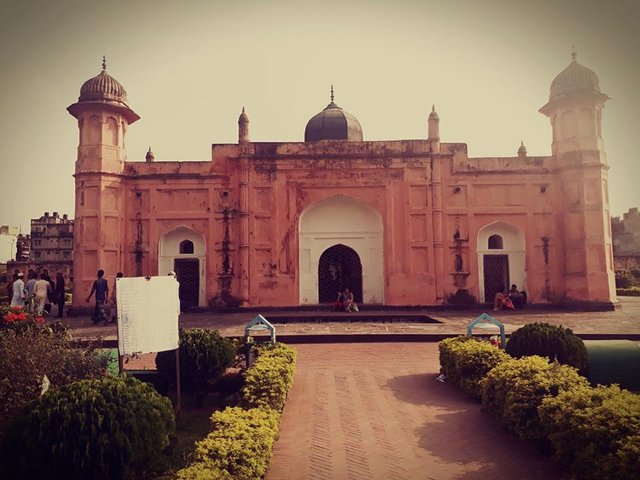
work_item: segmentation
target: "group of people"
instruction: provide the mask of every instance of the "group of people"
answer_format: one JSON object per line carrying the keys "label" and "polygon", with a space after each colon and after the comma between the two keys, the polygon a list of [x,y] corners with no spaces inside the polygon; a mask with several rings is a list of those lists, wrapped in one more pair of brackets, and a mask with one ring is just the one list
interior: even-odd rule
{"label": "group of people", "polygon": [[51,314],[53,304],[57,305],[58,310],[57,317],[60,318],[64,316],[65,294],[65,280],[62,272],[57,272],[55,282],[51,278],[47,269],[41,271],[37,271],[30,269],[27,274],[27,282],[24,281],[24,273],[19,270],[15,270],[14,273],[7,283],[7,292],[10,299],[11,306],[18,306],[24,308],[29,312],[39,316],[46,316]]}
{"label": "group of people", "polygon": [[354,300],[354,296],[352,292],[347,288],[345,288],[344,291],[339,291],[337,295],[337,299],[334,305],[335,310],[349,312],[358,312],[359,310],[357,305]]}
{"label": "group of people", "polygon": [[[107,281],[104,277],[104,270],[100,269],[97,273],[97,278],[93,283],[88,297],[86,299],[87,303],[95,293],[95,307],[92,316],[92,322],[95,323],[103,322],[106,324],[110,322],[113,323],[117,321],[117,302],[116,293],[117,283],[116,278],[123,278],[123,273],[119,271],[116,275],[111,292],[111,296],[109,296],[109,286]],[[111,302],[111,321],[108,317],[105,306],[105,305],[109,299]]]}
{"label": "group of people", "polygon": [[509,291],[498,291],[495,296],[494,303],[494,312],[504,308],[510,309],[512,310],[525,308],[526,300],[526,295],[524,292],[520,292],[514,283]]}

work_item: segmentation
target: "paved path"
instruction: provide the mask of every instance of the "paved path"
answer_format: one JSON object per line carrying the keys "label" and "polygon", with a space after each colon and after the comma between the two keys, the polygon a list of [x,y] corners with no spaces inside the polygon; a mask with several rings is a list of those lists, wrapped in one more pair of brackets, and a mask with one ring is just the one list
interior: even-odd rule
{"label": "paved path", "polygon": [[[404,334],[455,335],[464,334],[469,323],[484,310],[452,311],[422,309],[410,311],[414,313],[423,313],[442,323],[422,323],[354,322],[348,321],[346,314],[337,313],[335,322],[309,322],[280,324],[275,322],[278,335],[293,335],[297,336],[314,335],[374,334]],[[558,310],[533,310],[489,312],[505,324],[507,333],[511,333],[524,324],[534,322],[546,322],[572,328],[574,332],[580,335],[590,335],[607,334],[620,335],[623,339],[625,334],[640,334],[640,297],[620,297],[621,308],[614,311],[602,312],[570,312]],[[180,326],[186,328],[216,328],[225,336],[243,336],[245,325],[256,316],[257,312],[239,312],[229,313],[203,312],[201,313],[182,313],[180,317]],[[114,325],[92,325],[88,316],[74,318],[66,317],[65,321],[72,327],[75,335],[82,337],[93,337],[100,336],[107,339],[116,339],[116,329]],[[299,311],[300,316],[313,316],[315,312]],[[275,316],[283,312],[271,311],[264,314],[268,319],[270,314]]]}
{"label": "paved path", "polygon": [[455,479],[498,480],[502,479],[543,480],[564,478],[549,459],[537,453],[527,444],[501,429],[493,418],[481,412],[479,404],[469,399],[460,390],[436,380],[439,367],[437,344],[395,343],[298,345],[297,373],[283,414],[280,432],[266,480],[343,479],[436,480]]}

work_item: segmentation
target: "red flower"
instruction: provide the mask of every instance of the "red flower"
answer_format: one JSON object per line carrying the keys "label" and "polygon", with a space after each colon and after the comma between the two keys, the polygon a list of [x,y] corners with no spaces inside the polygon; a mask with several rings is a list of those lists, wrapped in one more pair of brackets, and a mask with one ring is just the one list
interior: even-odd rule
{"label": "red flower", "polygon": [[27,314],[24,312],[17,315],[15,315],[15,319],[18,320],[26,320],[27,318]]}
{"label": "red flower", "polygon": [[35,318],[37,324],[42,325],[46,322],[45,321],[44,317],[40,316],[39,316]]}

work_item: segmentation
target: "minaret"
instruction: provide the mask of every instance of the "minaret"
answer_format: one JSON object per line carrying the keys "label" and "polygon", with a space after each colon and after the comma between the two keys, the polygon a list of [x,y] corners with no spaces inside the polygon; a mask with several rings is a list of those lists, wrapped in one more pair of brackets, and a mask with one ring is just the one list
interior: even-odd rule
{"label": "minaret", "polygon": [[428,120],[428,141],[430,145],[430,151],[433,153],[439,153],[440,149],[439,122],[439,117],[435,109],[435,105],[432,105],[432,111],[429,115]]}
{"label": "minaret", "polygon": [[243,106],[242,112],[238,120],[238,144],[250,143],[249,134],[249,118],[245,112],[245,108]]}
{"label": "minaret", "polygon": [[76,194],[74,240],[74,290],[73,307],[86,306],[83,300],[89,291],[98,269],[104,269],[106,277],[110,279],[118,271],[128,272],[124,265],[130,263],[123,248],[124,233],[124,193],[122,176],[126,159],[125,137],[128,126],[140,118],[127,104],[126,92],[123,86],[107,73],[106,60],[103,56],[102,70],[98,75],[88,80],[82,85],[78,101],[67,108],[68,112],[77,119],[80,134],[75,167],[75,180]]}
{"label": "minaret", "polygon": [[599,80],[596,73],[576,62],[577,53],[573,50],[571,54],[572,62],[551,82],[549,102],[539,110],[551,119],[553,136],[552,151],[563,192],[562,224],[565,237],[554,241],[564,243],[565,259],[566,296],[574,300],[588,299],[605,302],[616,302],[608,192],[608,169],[601,131],[601,113],[608,96],[600,91]]}

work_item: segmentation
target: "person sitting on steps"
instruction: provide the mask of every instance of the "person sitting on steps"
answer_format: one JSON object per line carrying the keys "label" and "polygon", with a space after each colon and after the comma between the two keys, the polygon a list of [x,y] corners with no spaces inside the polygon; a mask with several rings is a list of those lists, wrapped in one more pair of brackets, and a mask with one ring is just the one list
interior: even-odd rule
{"label": "person sitting on steps", "polygon": [[353,293],[346,287],[343,294],[343,298],[344,310],[347,312],[358,312],[359,310],[357,304],[355,303]]}

